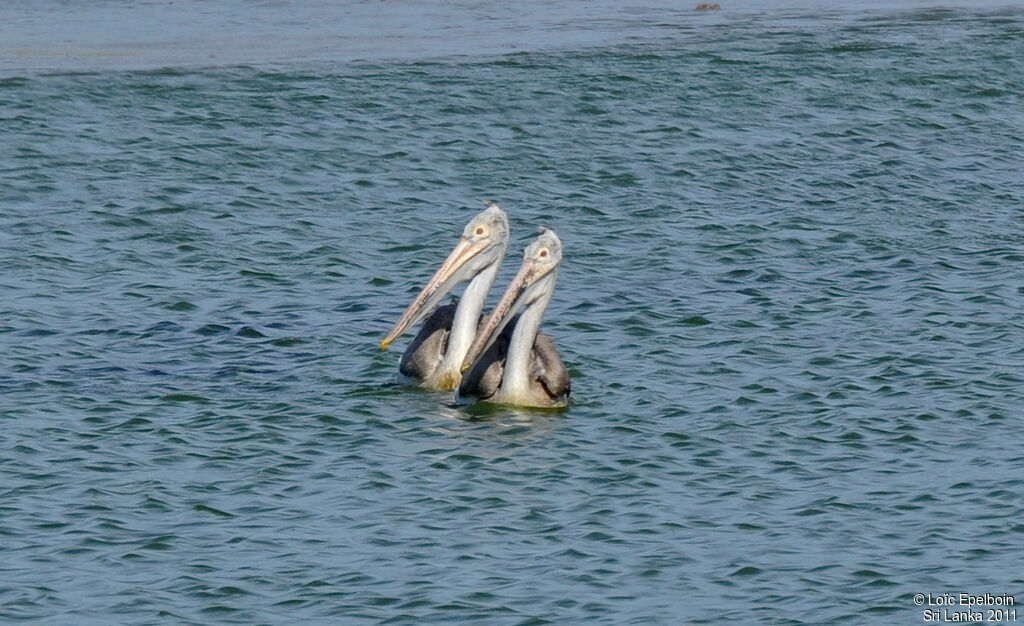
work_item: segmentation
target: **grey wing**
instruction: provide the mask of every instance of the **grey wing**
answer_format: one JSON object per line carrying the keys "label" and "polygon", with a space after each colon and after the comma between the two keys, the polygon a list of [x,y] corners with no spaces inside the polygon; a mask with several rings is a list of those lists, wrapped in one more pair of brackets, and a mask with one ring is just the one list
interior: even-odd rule
{"label": "grey wing", "polygon": [[430,376],[436,369],[443,359],[447,346],[451,326],[453,321],[456,304],[452,303],[437,308],[423,323],[419,332],[406,349],[400,361],[399,369],[402,374],[414,380],[421,381]]}
{"label": "grey wing", "polygon": [[556,400],[567,400],[571,390],[570,375],[556,348],[554,340],[551,336],[538,332],[534,345],[533,378],[539,381],[549,395]]}

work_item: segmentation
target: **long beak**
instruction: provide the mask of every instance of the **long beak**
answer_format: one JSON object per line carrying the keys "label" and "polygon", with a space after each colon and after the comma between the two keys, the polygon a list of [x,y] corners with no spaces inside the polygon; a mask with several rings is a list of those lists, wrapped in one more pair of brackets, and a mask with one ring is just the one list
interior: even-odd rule
{"label": "long beak", "polygon": [[535,264],[532,259],[526,259],[494,310],[478,332],[460,368],[463,374],[487,351],[514,316],[522,304],[520,300],[527,288],[544,275],[537,273]]}
{"label": "long beak", "polygon": [[481,252],[486,247],[480,244],[476,244],[463,237],[459,241],[444,262],[421,292],[396,323],[380,345],[382,351],[411,326],[426,316],[447,293],[453,288],[456,283],[452,281],[458,271],[471,259]]}

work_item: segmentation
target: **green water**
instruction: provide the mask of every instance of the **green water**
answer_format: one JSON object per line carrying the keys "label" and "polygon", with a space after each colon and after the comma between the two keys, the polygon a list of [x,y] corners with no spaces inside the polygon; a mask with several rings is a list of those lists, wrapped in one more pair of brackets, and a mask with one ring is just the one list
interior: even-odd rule
{"label": "green water", "polygon": [[[1011,594],[1024,601],[1022,407],[1024,403],[1024,11],[992,5],[960,9],[871,5],[826,11],[797,7],[728,7],[711,15],[647,4],[459,5],[460,12],[413,2],[379,9],[355,3],[309,9],[208,7],[208,14],[107,3],[0,8],[0,125],[0,620],[48,623],[923,623],[914,593]],[[488,198],[509,212],[513,241],[490,302],[513,276],[521,250],[544,225],[560,234],[566,255],[543,329],[555,337],[574,378],[570,409],[562,414],[457,408],[449,397],[395,384],[400,348],[381,353],[378,343]],[[131,47],[150,32],[157,44]]]}

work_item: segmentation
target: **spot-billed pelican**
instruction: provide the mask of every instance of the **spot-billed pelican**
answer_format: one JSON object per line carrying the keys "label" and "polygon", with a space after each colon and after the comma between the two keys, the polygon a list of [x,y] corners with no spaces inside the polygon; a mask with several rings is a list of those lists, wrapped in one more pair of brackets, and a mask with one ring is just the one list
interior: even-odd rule
{"label": "spot-billed pelican", "polygon": [[[562,255],[562,243],[553,231],[545,229],[525,250],[523,264],[493,312],[480,329],[462,364],[463,377],[456,395],[458,402],[465,403],[477,401],[527,407],[566,407],[570,391],[570,376],[550,337],[539,331],[543,316],[552,296]],[[502,331],[520,309],[524,310],[518,317],[510,336]]]}
{"label": "spot-billed pelican", "polygon": [[[380,346],[384,349],[411,326],[426,318],[421,330],[407,348],[400,361],[400,373],[412,382],[431,390],[454,390],[461,379],[463,358],[474,340],[486,297],[495,279],[509,242],[509,224],[505,213],[495,202],[488,202],[484,211],[478,214],[467,224],[459,241],[432,278],[390,331]],[[433,309],[457,284],[469,280],[468,285],[459,302]]]}

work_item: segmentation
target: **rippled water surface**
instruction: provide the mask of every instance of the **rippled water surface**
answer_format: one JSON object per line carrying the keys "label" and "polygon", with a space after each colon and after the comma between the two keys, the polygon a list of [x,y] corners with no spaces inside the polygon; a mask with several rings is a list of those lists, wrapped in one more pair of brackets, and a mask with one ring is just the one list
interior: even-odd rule
{"label": "rippled water surface", "polygon": [[[213,5],[209,19],[169,5],[35,4],[0,7],[8,36],[0,51],[0,620],[57,623],[694,623],[921,623],[914,593],[1006,593],[1024,603],[1024,410],[1024,10],[992,4],[955,9],[867,4],[850,10],[740,6],[711,13],[640,3],[530,3],[497,7],[470,3],[350,3],[292,12],[278,4]],[[488,198],[509,211],[514,242],[495,291],[512,278],[521,250],[542,225],[556,229],[566,256],[546,322],[574,376],[571,407],[561,414],[455,407],[450,397],[396,384],[399,349],[380,352],[379,341]]]}

